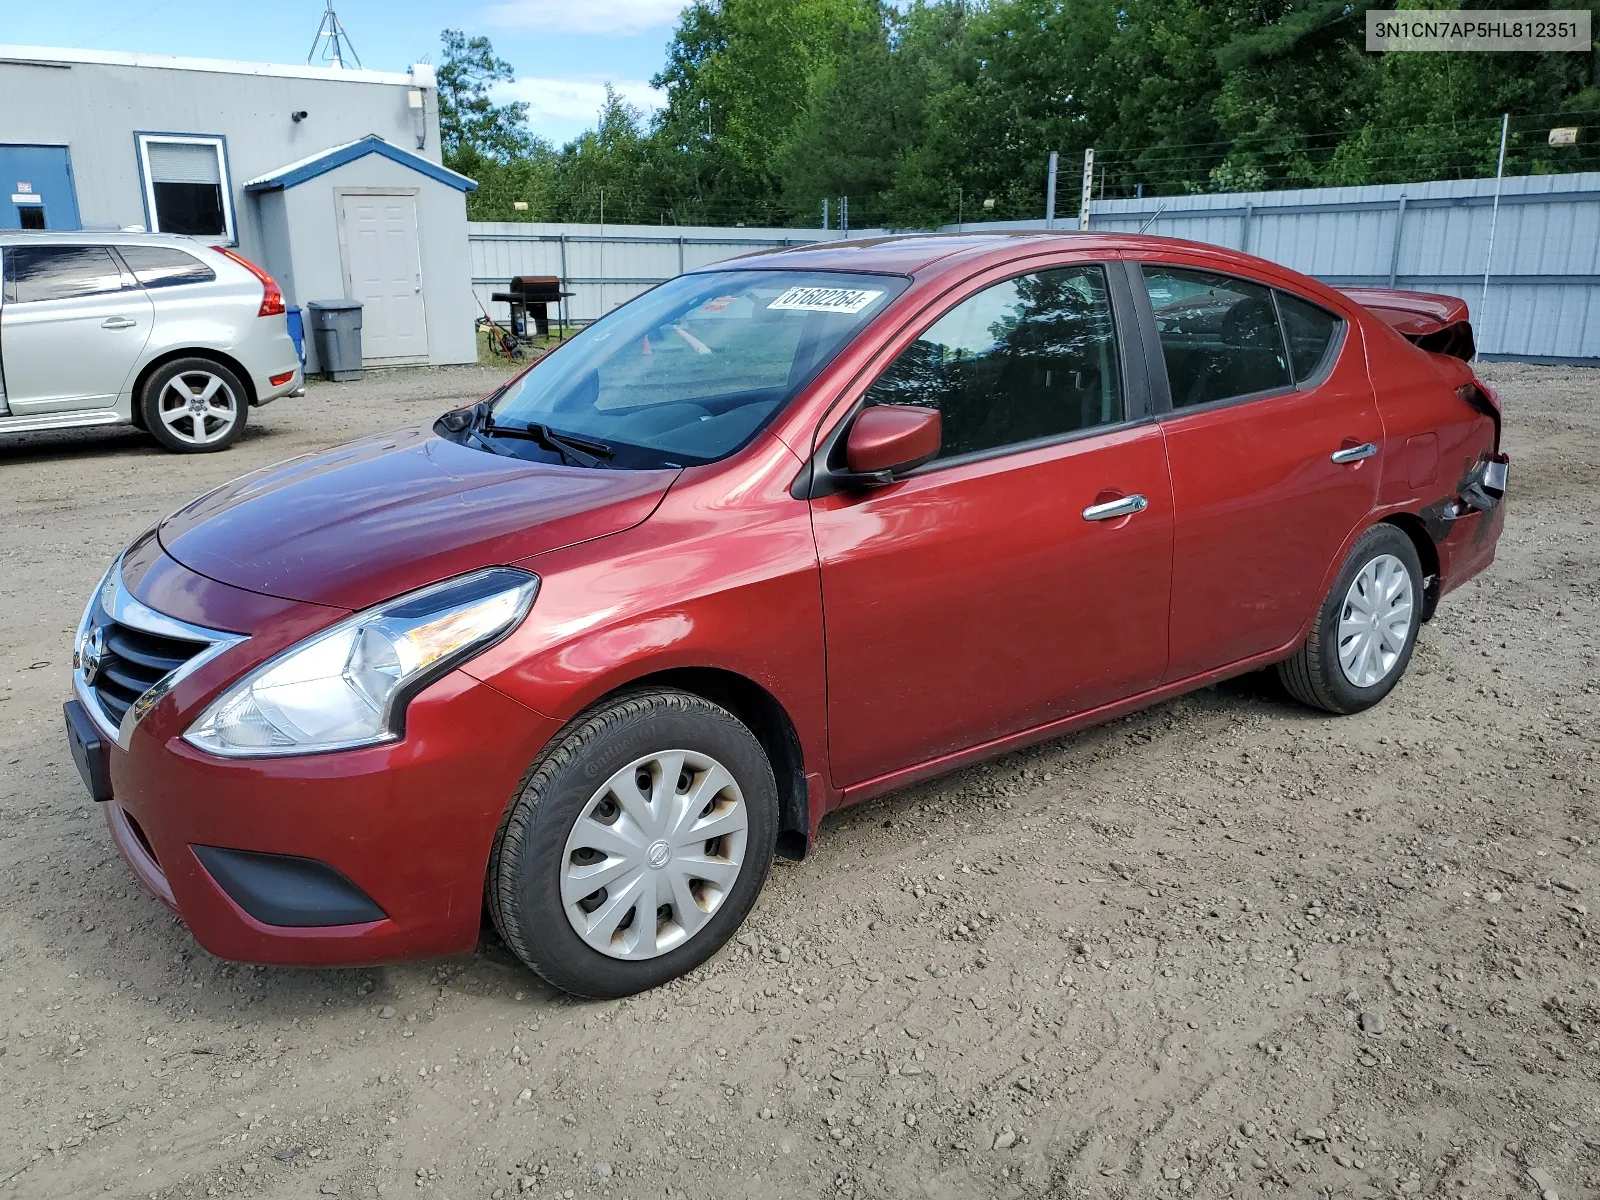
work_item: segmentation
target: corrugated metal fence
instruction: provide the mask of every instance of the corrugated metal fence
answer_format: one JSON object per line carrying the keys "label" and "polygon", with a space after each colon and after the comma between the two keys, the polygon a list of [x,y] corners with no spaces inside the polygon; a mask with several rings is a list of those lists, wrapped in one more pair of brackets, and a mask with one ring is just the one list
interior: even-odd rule
{"label": "corrugated metal fence", "polygon": [[559,276],[573,294],[567,305],[567,319],[582,322],[592,320],[652,286],[693,268],[744,254],[842,237],[838,230],[518,223],[469,223],[474,290],[493,316],[504,319],[507,306],[490,304],[490,294],[503,290],[513,276]]}
{"label": "corrugated metal fence", "polygon": [[[1091,228],[1148,232],[1239,248],[1340,286],[1389,286],[1461,296],[1471,305],[1480,350],[1487,356],[1600,364],[1600,173],[1509,178],[1503,181],[1486,312],[1478,312],[1489,234],[1495,181],[1485,180],[1097,201],[1091,204]],[[476,223],[469,227],[475,289],[484,303],[514,275],[557,275],[569,281],[571,319],[589,321],[656,283],[688,269],[746,253],[840,237],[838,230]],[[964,230],[1044,227],[1037,222],[967,223]],[[1076,227],[1075,219],[1057,219],[1057,228]]]}
{"label": "corrugated metal fence", "polygon": [[1238,248],[1339,286],[1381,286],[1454,295],[1469,301],[1479,350],[1486,356],[1600,363],[1600,172],[1504,179],[1485,309],[1479,312],[1495,188],[1493,179],[1252,193],[1093,201],[1090,228],[1134,232],[1149,222],[1147,232]]}

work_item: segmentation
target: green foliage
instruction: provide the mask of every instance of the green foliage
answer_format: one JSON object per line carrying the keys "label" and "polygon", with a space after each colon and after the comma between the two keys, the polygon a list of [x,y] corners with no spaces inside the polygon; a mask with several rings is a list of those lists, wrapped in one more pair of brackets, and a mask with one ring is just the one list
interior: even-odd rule
{"label": "green foliage", "polygon": [[[1061,153],[1058,214],[1075,211],[1082,150],[1096,148],[1098,195],[1247,190],[1483,175],[1494,171],[1501,112],[1513,113],[1508,173],[1595,169],[1600,128],[1600,49],[1590,54],[1368,54],[1363,19],[1369,0],[910,0],[693,0],[683,11],[656,83],[666,104],[649,119],[610,91],[593,129],[557,151],[527,132],[525,105],[494,105],[488,92],[511,74],[486,40],[447,30],[440,79],[441,126],[447,163],[480,179],[471,214],[487,219],[598,220],[621,222],[815,224],[823,197],[850,196],[851,226],[927,227],[953,221],[1042,216],[1047,154]],[[1550,149],[1544,136],[1555,123],[1585,126],[1576,149]],[[1502,0],[1400,0],[1401,6],[1488,8]],[[1589,7],[1600,28],[1600,0],[1543,0],[1544,7]]]}
{"label": "green foliage", "polygon": [[527,105],[520,102],[496,106],[488,94],[492,84],[514,80],[512,65],[494,55],[491,43],[484,37],[467,38],[460,30],[448,29],[442,31],[443,55],[436,75],[442,155],[447,166],[472,176],[486,162],[505,164],[535,151],[535,141],[527,127]]}

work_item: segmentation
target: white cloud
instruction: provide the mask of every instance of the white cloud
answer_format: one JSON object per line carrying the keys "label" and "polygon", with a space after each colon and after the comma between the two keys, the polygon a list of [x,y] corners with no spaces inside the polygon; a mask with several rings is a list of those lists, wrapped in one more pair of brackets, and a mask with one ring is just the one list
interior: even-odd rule
{"label": "white cloud", "polygon": [[527,28],[549,33],[628,35],[674,26],[687,0],[503,0],[489,6],[485,12],[487,23],[504,28]]}
{"label": "white cloud", "polygon": [[[529,117],[536,130],[542,122],[572,122],[584,127],[593,126],[604,104],[606,78],[602,76],[549,77],[522,77],[494,89],[495,99],[524,101],[530,105]],[[648,81],[612,79],[611,85],[625,100],[649,113],[665,104],[665,93],[652,88]]]}

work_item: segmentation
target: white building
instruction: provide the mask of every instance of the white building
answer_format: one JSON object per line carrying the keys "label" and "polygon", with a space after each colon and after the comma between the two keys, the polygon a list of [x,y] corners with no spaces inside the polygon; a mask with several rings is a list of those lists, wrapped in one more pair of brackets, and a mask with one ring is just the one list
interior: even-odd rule
{"label": "white building", "polygon": [[0,229],[144,229],[186,233],[237,249],[275,274],[293,306],[326,299],[356,299],[364,304],[363,354],[368,365],[471,362],[477,358],[465,198],[475,183],[441,166],[434,71],[427,63],[397,73],[0,45]]}

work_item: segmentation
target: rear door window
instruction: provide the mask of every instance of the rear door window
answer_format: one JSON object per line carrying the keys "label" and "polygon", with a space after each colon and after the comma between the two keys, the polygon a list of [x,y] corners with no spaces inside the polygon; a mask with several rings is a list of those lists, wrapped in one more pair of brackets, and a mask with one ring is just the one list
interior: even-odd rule
{"label": "rear door window", "polygon": [[940,409],[943,425],[940,459],[976,453],[1118,423],[1125,419],[1119,357],[1105,268],[1094,265],[1045,270],[999,282],[957,304],[896,357],[866,392],[867,404],[910,404]]}
{"label": "rear door window", "polygon": [[193,255],[173,247],[145,245],[120,245],[115,249],[142,287],[149,289],[215,281],[216,276],[212,269]]}
{"label": "rear door window", "polygon": [[1142,271],[1158,329],[1174,410],[1291,387],[1293,380],[1271,288],[1231,276],[1146,263]]}
{"label": "rear door window", "polygon": [[118,292],[123,289],[124,278],[119,264],[106,246],[73,245],[69,246],[18,246],[5,249],[5,299],[10,303],[24,303],[81,297]]}
{"label": "rear door window", "polygon": [[1319,374],[1336,346],[1344,323],[1341,318],[1311,303],[1289,293],[1278,291],[1276,295],[1289,351],[1290,360],[1296,382],[1301,383]]}

